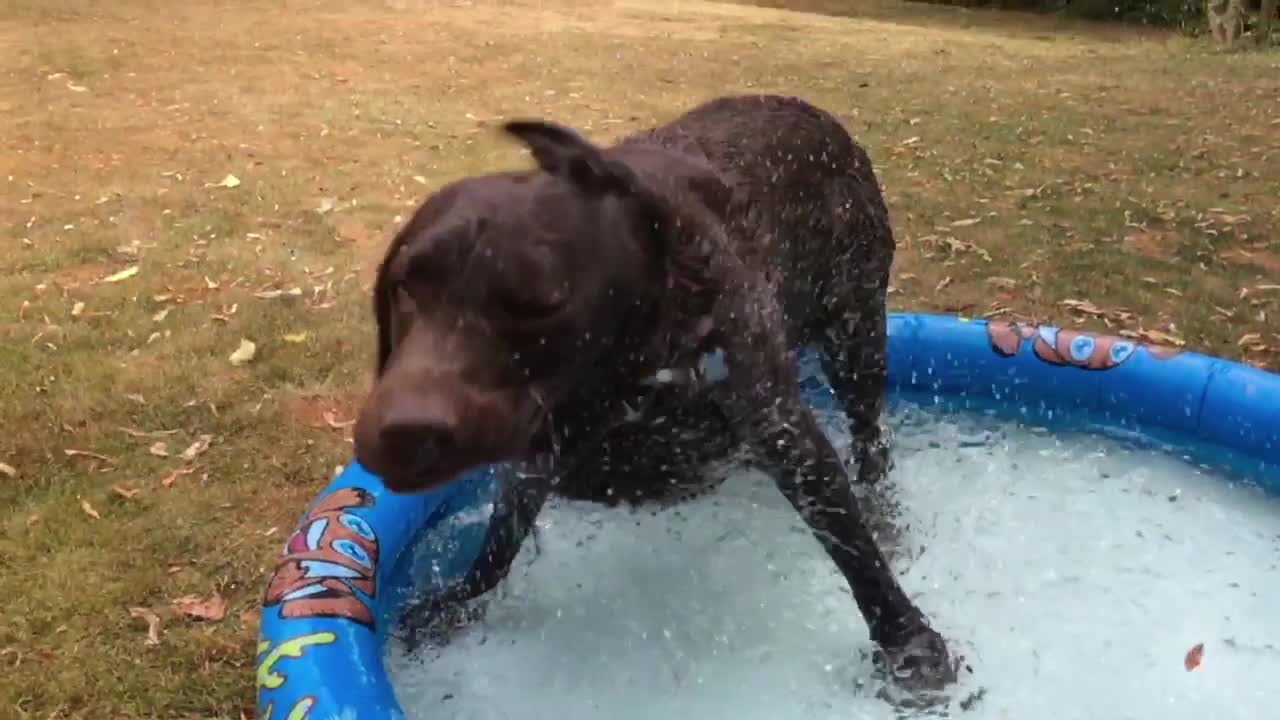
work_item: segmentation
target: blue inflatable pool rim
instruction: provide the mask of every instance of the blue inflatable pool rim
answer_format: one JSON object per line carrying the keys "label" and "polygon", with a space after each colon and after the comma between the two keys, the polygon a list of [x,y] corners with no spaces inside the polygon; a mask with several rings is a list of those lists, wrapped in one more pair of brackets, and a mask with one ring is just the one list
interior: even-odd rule
{"label": "blue inflatable pool rim", "polygon": [[[1098,432],[1176,451],[1187,458],[1280,495],[1280,376],[1219,358],[1054,327],[967,320],[944,316],[894,313],[889,328],[889,376],[891,397],[947,411],[978,412],[1064,431]],[[474,561],[485,531],[484,523],[471,521],[467,512],[487,507],[508,470],[500,465],[476,470],[433,492],[397,496],[357,463],[352,463],[312,502],[277,558],[264,597],[256,667],[258,717],[271,720],[398,720],[405,717],[383,668],[383,649],[404,602],[462,576]],[[807,399],[820,410],[837,407],[811,350],[801,354],[801,374]]]}

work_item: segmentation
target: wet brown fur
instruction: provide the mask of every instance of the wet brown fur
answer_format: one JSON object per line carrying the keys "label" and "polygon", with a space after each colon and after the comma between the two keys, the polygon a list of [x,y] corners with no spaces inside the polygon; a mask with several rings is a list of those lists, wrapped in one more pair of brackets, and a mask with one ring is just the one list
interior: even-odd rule
{"label": "wet brown fur", "polygon": [[[665,125],[635,134],[603,149],[569,129],[543,120],[508,123],[505,130],[530,147],[538,168],[462,179],[430,196],[391,244],[374,289],[378,331],[378,379],[356,423],[356,457],[401,492],[433,488],[471,466],[502,461],[515,462],[521,480],[503,488],[484,552],[469,576],[442,597],[455,602],[481,594],[501,581],[549,493],[614,503],[661,500],[706,488],[706,466],[745,448],[749,461],[769,472],[847,579],[874,639],[892,663],[913,670],[907,684],[935,688],[955,678],[944,642],[898,584],[864,522],[845,467],[800,395],[791,348],[814,342],[822,349],[825,370],[851,421],[859,483],[874,483],[888,470],[879,417],[885,380],[885,298],[895,246],[888,215],[869,157],[833,116],[797,98],[765,95],[723,97],[701,105]],[[708,350],[724,351],[728,382],[711,388],[688,383],[652,386],[645,382],[663,370],[689,371]]]}

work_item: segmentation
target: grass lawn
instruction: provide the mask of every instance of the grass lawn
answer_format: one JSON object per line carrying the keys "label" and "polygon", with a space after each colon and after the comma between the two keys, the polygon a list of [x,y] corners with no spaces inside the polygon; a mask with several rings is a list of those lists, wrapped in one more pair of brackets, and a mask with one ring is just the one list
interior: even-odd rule
{"label": "grass lawn", "polygon": [[[869,150],[886,188],[900,246],[891,301],[894,308],[1008,316],[1139,333],[1280,370],[1280,54],[1212,51],[1211,45],[1151,32],[873,0],[717,4],[693,0],[423,0],[165,1],[6,0],[0,12],[0,196],[0,427],[0,598],[0,718],[235,718],[253,713],[256,610],[269,562],[306,503],[350,456],[349,425],[374,358],[368,292],[372,268],[397,224],[428,191],[455,177],[527,162],[493,127],[502,117],[546,113],[605,141],[720,93],[766,91],[799,94],[837,113]],[[229,359],[244,338],[256,344],[255,358],[239,366]]]}

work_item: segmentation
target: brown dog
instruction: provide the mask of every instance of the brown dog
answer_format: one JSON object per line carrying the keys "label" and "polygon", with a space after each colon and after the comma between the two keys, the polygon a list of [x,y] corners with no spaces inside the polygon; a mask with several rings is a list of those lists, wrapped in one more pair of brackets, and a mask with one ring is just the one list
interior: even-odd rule
{"label": "brown dog", "polygon": [[[503,578],[549,492],[613,502],[661,498],[706,485],[704,466],[743,444],[804,519],[845,577],[884,659],[910,688],[937,688],[955,679],[955,667],[940,636],[899,586],[861,515],[844,466],[802,397],[790,348],[812,341],[822,346],[826,373],[848,414],[856,444],[859,483],[874,483],[887,469],[887,448],[881,439],[880,410],[885,381],[886,293],[895,244],[878,182],[866,153],[832,116],[794,97],[722,97],[604,150],[556,123],[512,121],[504,129],[530,147],[539,169],[463,179],[430,196],[393,241],[379,272],[374,292],[378,334],[377,382],[359,416],[355,431],[357,459],[399,493],[432,488],[481,463],[512,462],[521,479],[503,488],[484,552],[467,579],[446,593],[449,602],[478,596]],[[700,386],[699,360],[722,350],[729,380],[716,390]]]}

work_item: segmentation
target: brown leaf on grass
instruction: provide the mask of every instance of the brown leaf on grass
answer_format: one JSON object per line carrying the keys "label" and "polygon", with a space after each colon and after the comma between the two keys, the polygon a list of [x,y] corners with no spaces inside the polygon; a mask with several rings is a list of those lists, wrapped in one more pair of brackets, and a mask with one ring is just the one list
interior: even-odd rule
{"label": "brown leaf on grass", "polygon": [[952,276],[946,276],[935,286],[935,291],[940,291],[944,289],[949,286],[952,282]]}
{"label": "brown leaf on grass", "polygon": [[159,311],[152,316],[152,321],[158,323],[163,321],[167,316],[171,310],[173,306],[168,306]]}
{"label": "brown leaf on grass", "polygon": [[168,457],[170,453],[169,454],[167,443],[163,441],[157,441],[150,446],[148,450],[150,454],[159,457]]}
{"label": "brown leaf on grass", "polygon": [[81,316],[85,308],[85,303],[81,301],[77,301],[73,306],[70,313],[72,316],[77,318]]}
{"label": "brown leaf on grass", "polygon": [[180,457],[187,462],[193,460],[208,449],[214,436],[207,434],[202,434],[198,436],[197,440],[181,453]]}
{"label": "brown leaf on grass", "polygon": [[261,299],[275,299],[283,296],[298,297],[302,296],[303,292],[300,287],[295,287],[285,290],[278,289],[255,292],[254,297]]}
{"label": "brown leaf on grass", "polygon": [[1262,343],[1262,334],[1254,332],[1256,333],[1248,333],[1240,337],[1237,342],[1239,347],[1244,347],[1250,345],[1256,345]]}
{"label": "brown leaf on grass", "polygon": [[140,491],[136,489],[130,488],[117,484],[112,486],[112,491],[125,499],[133,499]]}
{"label": "brown leaf on grass", "polygon": [[170,430],[144,431],[125,426],[118,426],[118,429],[132,437],[139,438],[165,437],[170,435],[177,434],[181,430]]}
{"label": "brown leaf on grass", "polygon": [[166,574],[170,576],[174,575],[182,571],[184,566],[180,564],[170,564],[166,569]]}
{"label": "brown leaf on grass", "polygon": [[286,334],[281,337],[286,342],[293,344],[299,344],[303,343],[307,340],[309,333],[305,331],[302,332]]}
{"label": "brown leaf on grass", "polygon": [[959,228],[972,226],[977,224],[982,221],[980,217],[973,217],[953,221],[949,224],[954,228]]}
{"label": "brown leaf on grass", "polygon": [[216,592],[207,598],[202,598],[195,595],[187,595],[173,600],[173,605],[178,612],[191,619],[201,621],[220,621],[225,617],[226,609],[226,601]]}
{"label": "brown leaf on grass", "polygon": [[68,457],[86,457],[99,460],[108,463],[115,464],[115,461],[110,457],[97,453],[89,451],[76,449],[64,449],[63,452]]}
{"label": "brown leaf on grass", "polygon": [[146,622],[147,626],[147,637],[145,643],[146,646],[156,646],[160,644],[160,637],[161,621],[158,615],[149,609],[139,607],[129,608],[129,614],[131,618],[140,619]]}
{"label": "brown leaf on grass", "polygon": [[244,609],[240,614],[240,625],[243,630],[256,631],[260,622],[260,614],[257,608]]}
{"label": "brown leaf on grass", "polygon": [[1016,288],[1017,282],[1015,279],[1006,277],[988,277],[986,283],[1000,289],[1009,290]]}
{"label": "brown leaf on grass", "polygon": [[85,514],[96,520],[101,520],[101,515],[87,500],[81,500],[80,507]]}
{"label": "brown leaf on grass", "polygon": [[18,474],[16,469],[12,466],[6,463],[0,462],[0,473],[10,478],[16,478]]}
{"label": "brown leaf on grass", "polygon": [[1135,319],[1134,313],[1121,309],[1104,309],[1098,307],[1090,301],[1084,300],[1066,299],[1058,304],[1070,311],[1102,319],[1106,321],[1127,322]]}
{"label": "brown leaf on grass", "polygon": [[122,281],[132,277],[139,273],[139,266],[135,265],[103,278],[98,282],[105,283],[114,283]]}
{"label": "brown leaf on grass", "polygon": [[337,420],[335,414],[331,411],[325,411],[321,414],[323,418],[329,426],[334,429],[344,429],[353,426],[356,420],[340,421]]}
{"label": "brown leaf on grass", "polygon": [[166,488],[171,488],[176,482],[179,477],[194,473],[199,467],[193,467],[191,468],[180,468],[173,471],[168,475],[161,479],[160,484]]}
{"label": "brown leaf on grass", "polygon": [[1119,335],[1132,339],[1136,339],[1152,344],[1173,347],[1181,347],[1185,345],[1185,340],[1171,334],[1156,330],[1140,329],[1135,330],[1125,329],[1119,330]]}
{"label": "brown leaf on grass", "polygon": [[234,366],[242,366],[252,361],[256,354],[256,346],[253,342],[246,339],[241,339],[239,347],[229,356],[229,362]]}
{"label": "brown leaf on grass", "polygon": [[1194,670],[1200,666],[1204,652],[1204,643],[1198,643],[1188,650],[1184,658],[1184,669],[1189,672]]}

